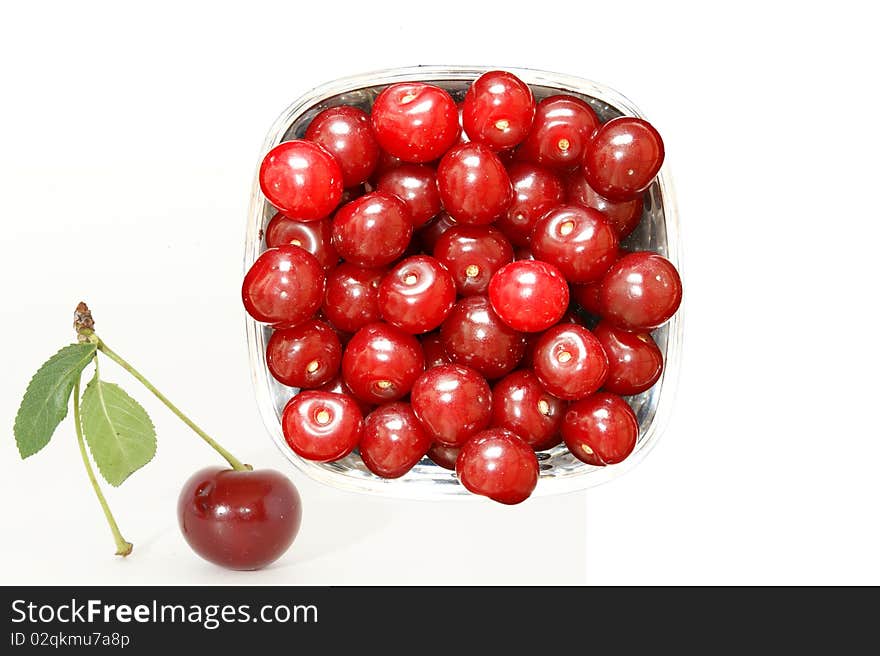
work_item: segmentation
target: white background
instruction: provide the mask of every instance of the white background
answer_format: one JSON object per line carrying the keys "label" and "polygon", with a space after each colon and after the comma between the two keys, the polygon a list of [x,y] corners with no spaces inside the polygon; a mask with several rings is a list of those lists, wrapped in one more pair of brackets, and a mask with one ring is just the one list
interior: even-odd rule
{"label": "white background", "polygon": [[[877,336],[878,141],[875,22],[855,3],[737,3],[730,9],[686,3],[412,3],[287,3],[252,2],[234,12],[217,3],[46,3],[5,4],[0,17],[0,257],[2,349],[0,471],[0,583],[576,583],[601,584],[880,583],[878,511],[880,432],[872,415],[880,385]],[[655,451],[627,476],[588,492],[505,508],[487,503],[432,504],[363,498],[316,485],[291,470],[264,433],[250,386],[239,292],[247,198],[263,135],[282,108],[305,91],[329,79],[373,69],[424,63],[475,63],[543,68],[595,79],[631,96],[663,134],[678,195],[685,251],[686,317],[685,357],[674,417]],[[124,561],[112,556],[112,542],[82,470],[69,420],[61,426],[49,448],[21,463],[10,432],[20,396],[36,366],[72,337],[70,312],[81,298],[94,308],[100,334],[242,459],[291,473],[304,496],[304,525],[296,545],[274,568],[251,574],[225,572],[193,557],[177,532],[174,507],[178,489],[192,470],[218,460],[132,381],[124,384],[148,408],[157,426],[160,450],[154,462],[107,496],[136,552]]]}

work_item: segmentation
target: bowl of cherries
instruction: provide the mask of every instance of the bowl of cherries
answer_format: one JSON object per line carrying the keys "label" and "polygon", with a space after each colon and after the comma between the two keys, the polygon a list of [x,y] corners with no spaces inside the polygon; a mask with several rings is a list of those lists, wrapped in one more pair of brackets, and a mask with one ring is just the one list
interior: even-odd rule
{"label": "bowl of cherries", "polygon": [[668,416],[681,357],[681,291],[677,219],[660,135],[631,102],[612,89],[576,77],[522,69],[416,67],[335,80],[299,98],[280,116],[266,138],[252,192],[242,289],[253,378],[262,416],[276,444],[291,462],[314,479],[348,490],[423,499],[481,496],[514,505],[531,496],[581,490],[619,475],[644,457],[656,441]]}

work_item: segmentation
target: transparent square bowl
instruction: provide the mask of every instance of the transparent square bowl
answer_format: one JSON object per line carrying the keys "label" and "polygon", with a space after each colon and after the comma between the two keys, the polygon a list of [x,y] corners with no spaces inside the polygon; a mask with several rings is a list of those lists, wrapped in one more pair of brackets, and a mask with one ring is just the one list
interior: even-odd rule
{"label": "transparent square bowl", "polygon": [[[246,326],[252,377],[261,416],[274,442],[291,463],[311,478],[341,489],[356,492],[425,500],[474,498],[458,482],[453,472],[439,467],[426,458],[402,478],[382,479],[368,471],[356,453],[332,463],[316,463],[299,458],[284,442],[280,419],[285,403],[299,391],[278,383],[267,370],[264,348],[272,330],[248,317]],[[650,391],[628,398],[638,418],[641,433],[634,451],[623,463],[606,467],[592,467],[571,456],[563,444],[538,455],[541,474],[535,495],[550,495],[586,489],[614,478],[639,463],[656,443],[669,416],[678,376],[682,341],[682,309],[670,321],[652,334],[664,355],[665,365],[662,377]],[[406,81],[424,81],[443,87],[458,101],[462,99],[470,83],[489,68],[426,66],[378,71],[332,81],[306,93],[291,104],[270,128],[261,152],[265,153],[280,142],[302,137],[312,118],[325,108],[340,105],[353,105],[369,111],[377,94],[389,84]],[[623,243],[626,248],[659,252],[681,268],[677,216],[668,171],[665,165],[645,195],[643,218],[637,230]],[[614,90],[591,81],[561,74],[527,69],[505,68],[530,85],[537,100],[558,93],[570,94],[589,102],[602,121],[621,115],[644,117],[633,103]],[[245,272],[264,249],[264,228],[276,211],[263,197],[256,174],[251,194],[244,262]]]}

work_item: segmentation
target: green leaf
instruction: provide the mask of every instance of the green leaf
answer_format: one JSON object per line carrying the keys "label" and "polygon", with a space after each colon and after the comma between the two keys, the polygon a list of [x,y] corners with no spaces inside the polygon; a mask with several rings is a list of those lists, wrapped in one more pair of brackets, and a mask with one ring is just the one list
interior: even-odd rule
{"label": "green leaf", "polygon": [[22,458],[26,458],[38,452],[48,443],[59,423],[66,417],[68,410],[68,402],[74,386],[83,370],[94,357],[97,345],[90,343],[81,343],[64,347],[41,366],[28,385],[15,419],[14,431],[17,447]]}
{"label": "green leaf", "polygon": [[156,438],[154,426],[146,412],[140,405],[117,385],[101,381],[96,375],[89,383],[82,397],[81,405],[82,425],[89,448],[101,474],[110,485],[118,486],[132,474],[151,460],[156,452]]}

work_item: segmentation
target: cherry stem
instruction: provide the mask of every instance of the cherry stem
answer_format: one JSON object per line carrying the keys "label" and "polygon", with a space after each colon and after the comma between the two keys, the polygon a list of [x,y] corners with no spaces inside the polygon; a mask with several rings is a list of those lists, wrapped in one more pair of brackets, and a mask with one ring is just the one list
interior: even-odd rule
{"label": "cherry stem", "polygon": [[89,479],[103,511],[112,533],[117,548],[116,555],[124,557],[129,555],[133,549],[133,545],[124,539],[106,500],[99,486],[93,469],[88,457],[83,435],[80,413],[80,382],[77,378],[73,392],[73,404],[75,427],[80,454]]}

